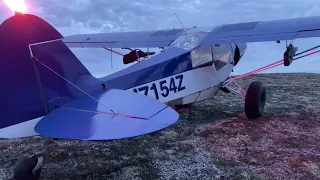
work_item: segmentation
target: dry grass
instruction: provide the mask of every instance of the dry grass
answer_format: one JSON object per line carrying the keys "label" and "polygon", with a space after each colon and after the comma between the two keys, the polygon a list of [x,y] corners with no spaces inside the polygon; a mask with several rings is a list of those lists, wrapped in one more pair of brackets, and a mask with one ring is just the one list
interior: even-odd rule
{"label": "dry grass", "polygon": [[[57,140],[58,146],[52,147],[45,157],[45,165],[41,175],[41,179],[320,179],[320,143],[319,139],[320,131],[320,100],[320,75],[312,74],[271,74],[267,75],[258,75],[239,81],[246,89],[252,80],[260,80],[266,84],[268,97],[265,112],[265,116],[256,120],[248,120],[243,114],[243,101],[232,96],[219,92],[216,98],[198,103],[187,109],[180,110],[181,118],[176,124],[162,131],[139,137],[125,140],[98,142]],[[42,145],[46,139],[40,137],[12,140],[0,140],[0,179],[5,179],[11,176],[11,169],[18,160],[29,155]]]}

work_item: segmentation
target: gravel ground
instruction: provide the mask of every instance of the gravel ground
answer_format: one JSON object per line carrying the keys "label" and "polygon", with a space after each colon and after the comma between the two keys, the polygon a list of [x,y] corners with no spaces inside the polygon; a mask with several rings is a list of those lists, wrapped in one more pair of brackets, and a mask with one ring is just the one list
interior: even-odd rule
{"label": "gravel ground", "polygon": [[[244,101],[230,94],[219,92],[214,99],[199,102],[188,108],[179,110],[180,120],[174,125],[164,130],[140,137],[124,140],[98,142],[57,140],[56,144],[45,155],[45,164],[42,170],[41,179],[177,179],[287,179],[320,179],[320,100],[320,74],[304,74],[277,74],[255,75],[237,82],[246,89],[252,80],[261,80],[267,87],[267,100],[264,117],[254,120],[248,120],[243,113]],[[17,161],[30,155],[38,149],[46,141],[44,137],[36,137],[6,140],[0,139],[0,179],[7,179],[12,177],[12,168]]]}

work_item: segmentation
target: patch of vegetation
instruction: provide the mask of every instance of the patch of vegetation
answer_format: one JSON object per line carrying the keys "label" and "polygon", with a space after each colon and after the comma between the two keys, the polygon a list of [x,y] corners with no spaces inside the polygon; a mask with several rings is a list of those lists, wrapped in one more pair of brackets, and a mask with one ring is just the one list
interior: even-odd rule
{"label": "patch of vegetation", "polygon": [[225,173],[222,175],[220,177],[221,180],[226,180],[224,179],[233,180],[261,180],[264,178],[254,175],[251,171],[244,167],[241,167],[241,165],[237,163],[232,161],[219,159],[217,158],[213,158],[212,161],[213,164],[219,169],[223,170]]}

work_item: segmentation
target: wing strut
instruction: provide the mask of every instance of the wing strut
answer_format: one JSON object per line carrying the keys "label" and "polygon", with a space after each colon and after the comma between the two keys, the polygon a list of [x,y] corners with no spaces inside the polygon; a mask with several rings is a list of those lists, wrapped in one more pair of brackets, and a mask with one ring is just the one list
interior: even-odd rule
{"label": "wing strut", "polygon": [[124,56],[124,54],[122,54],[116,51],[112,50],[112,47],[111,49],[104,47],[104,49],[105,49],[112,52],[113,53],[117,54],[121,56]]}
{"label": "wing strut", "polygon": [[[296,54],[295,53],[297,49],[297,48],[293,46],[290,44],[287,49],[285,53],[284,54],[284,58],[275,62],[260,68],[250,72],[231,78],[227,79],[224,83],[226,83],[222,86],[225,86],[234,81],[248,76],[254,74],[270,69],[281,65],[283,64],[286,66],[287,66],[285,61],[289,61],[290,62],[300,59],[304,57],[310,56],[315,54],[320,53],[320,50],[315,51],[311,52],[310,51],[320,48],[320,45],[316,46],[301,52]],[[290,57],[290,56],[287,55],[291,53],[295,54]],[[301,54],[308,53],[306,52],[310,52],[310,53],[303,55]],[[291,45],[291,48],[288,48],[290,47]],[[299,57],[298,57],[295,56],[299,56]],[[302,55],[300,56],[298,55]]]}
{"label": "wing strut", "polygon": [[[290,44],[287,48],[287,49],[284,54],[284,58],[283,59],[270,64],[250,72],[240,75],[236,76],[232,78],[228,77],[221,85],[220,90],[227,93],[231,92],[235,94],[244,99],[246,98],[246,93],[236,82],[236,80],[249,76],[253,74],[267,70],[281,65],[288,66],[292,63],[291,62],[299,59],[305,57],[310,56],[314,54],[320,53],[320,50],[314,51],[304,55],[301,54],[303,54],[318,48],[320,47],[320,45],[314,47],[306,50],[302,52],[295,54],[298,48],[293,46]],[[231,86],[232,82],[236,87],[236,89],[232,88]],[[301,56],[298,55],[303,55]],[[298,57],[295,56],[300,56]]]}

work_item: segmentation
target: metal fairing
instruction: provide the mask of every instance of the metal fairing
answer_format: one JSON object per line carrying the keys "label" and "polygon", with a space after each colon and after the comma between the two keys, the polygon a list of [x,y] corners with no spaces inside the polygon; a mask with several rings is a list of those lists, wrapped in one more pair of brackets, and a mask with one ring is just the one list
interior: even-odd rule
{"label": "metal fairing", "polygon": [[[240,53],[240,57],[242,57],[242,56],[245,52],[247,48],[247,44],[245,43],[236,43],[236,44],[239,49]],[[235,47],[232,48],[235,49]]]}

